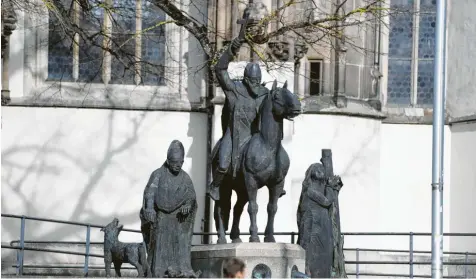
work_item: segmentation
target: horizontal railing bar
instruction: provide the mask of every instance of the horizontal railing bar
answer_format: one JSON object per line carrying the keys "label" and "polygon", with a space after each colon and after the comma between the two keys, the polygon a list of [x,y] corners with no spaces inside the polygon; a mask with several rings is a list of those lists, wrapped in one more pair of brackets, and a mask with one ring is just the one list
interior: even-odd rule
{"label": "horizontal railing bar", "polygon": [[[217,232],[194,232],[193,235],[196,236],[216,236],[217,234]],[[293,235],[297,236],[299,234],[296,232],[274,232],[274,235],[277,236],[289,236]],[[240,235],[246,235],[246,236],[250,235],[250,232],[240,232]],[[259,232],[256,234],[261,235],[265,235],[265,233],[263,232]],[[230,232],[225,232],[227,236],[228,234],[229,236]],[[476,234],[475,235],[476,237]]]}
{"label": "horizontal railing bar", "polygon": [[[361,276],[375,276],[394,277],[401,277],[406,278],[411,277],[407,274],[400,274],[382,273],[365,273],[359,272],[358,275]],[[427,278],[431,278],[431,276],[419,275],[413,275],[413,277]],[[355,276],[358,274],[356,273],[352,273],[346,272],[347,275],[351,275]]]}
{"label": "horizontal railing bar", "polygon": [[[84,265],[78,266],[80,265],[69,265],[71,266],[65,265],[23,265],[24,268],[37,268],[41,269],[52,268],[52,269],[59,268],[68,268],[73,269],[77,268],[80,269],[84,268]],[[131,270],[135,270],[136,268],[132,266],[121,266],[121,270],[127,269]],[[104,266],[88,266],[89,269],[104,269]],[[16,267],[16,265],[12,265],[12,267]]]}
{"label": "horizontal railing bar", "polygon": [[[357,264],[361,265],[366,264],[379,264],[400,265],[407,265],[411,264],[416,265],[431,265],[431,262],[418,262],[412,261],[414,262],[406,261],[345,261],[345,264]],[[443,262],[443,265],[476,265],[476,262]]]}
{"label": "horizontal railing bar", "polygon": [[[86,256],[86,253],[68,251],[51,249],[42,248],[26,247],[23,248],[14,246],[5,245],[1,245],[1,248],[19,250],[32,251],[43,252],[47,252],[63,254],[75,255],[82,256]],[[91,257],[105,258],[104,257],[103,255],[95,254],[87,254]]]}
{"label": "horizontal railing bar", "polygon": [[[24,244],[65,244],[82,245],[86,245],[86,242],[84,241],[26,241],[25,239]],[[98,245],[102,245],[105,243],[103,242],[90,242],[90,244]],[[14,240],[10,242],[11,245],[20,243],[20,240]]]}
{"label": "horizontal railing bar", "polygon": [[20,215],[6,214],[1,214],[2,217],[15,218],[19,219],[24,218],[27,220],[40,221],[48,222],[65,224],[83,226],[88,226],[101,228],[105,226],[100,226],[86,223],[70,221],[59,220],[55,219],[43,218],[27,216]]}
{"label": "horizontal railing bar", "polygon": [[[82,226],[88,226],[96,228],[103,228],[103,225],[99,225],[87,223],[68,221],[58,220],[46,218],[33,217],[29,216],[9,214],[1,214],[2,217],[13,218],[19,219],[24,218],[27,220],[40,221],[56,223],[75,225]],[[353,236],[409,236],[411,233],[414,236],[431,236],[431,233],[413,232],[414,233],[406,232],[343,232],[342,235]],[[444,233],[443,236],[475,236],[476,238],[476,233]],[[195,232],[194,235],[199,236],[213,236],[217,234],[216,232]],[[297,232],[276,232],[275,235],[297,235]],[[123,231],[141,233],[141,230],[127,229],[123,229]],[[245,232],[240,235],[249,235],[249,232],[245,233]],[[264,232],[262,232],[258,235],[264,235]]]}
{"label": "horizontal railing bar", "polygon": [[[353,236],[408,236],[412,234],[414,236],[431,236],[431,233],[413,232],[361,232],[343,232],[342,235]],[[476,233],[443,233],[443,236],[476,236]]]}
{"label": "horizontal railing bar", "polygon": [[[386,252],[405,253],[410,253],[410,250],[387,249],[380,249],[362,248],[343,248],[344,251],[355,251],[358,249],[360,253],[361,252]],[[476,253],[468,252],[443,252],[443,254],[454,255],[470,255],[468,256],[476,255]],[[413,253],[418,254],[418,253],[423,254],[429,254],[432,252],[430,251],[414,250]]]}
{"label": "horizontal railing bar", "polygon": [[[87,223],[68,221],[60,220],[45,218],[34,217],[28,216],[19,215],[7,214],[1,214],[2,217],[12,218],[16,218],[19,219],[23,218],[27,220],[38,221],[63,224],[81,226],[89,226],[93,228],[101,228],[105,227],[103,225],[99,225]],[[141,231],[139,230],[127,229],[125,228],[121,230],[123,231],[141,233]]]}
{"label": "horizontal railing bar", "polygon": [[[407,274],[403,274],[377,273],[363,273],[359,272],[358,276],[376,276],[395,277],[405,277],[407,278],[411,276]],[[432,278],[431,275],[415,275],[414,273],[413,277],[420,278]],[[444,276],[441,278],[466,278],[463,276]],[[347,275],[358,275],[355,273],[347,273]]]}

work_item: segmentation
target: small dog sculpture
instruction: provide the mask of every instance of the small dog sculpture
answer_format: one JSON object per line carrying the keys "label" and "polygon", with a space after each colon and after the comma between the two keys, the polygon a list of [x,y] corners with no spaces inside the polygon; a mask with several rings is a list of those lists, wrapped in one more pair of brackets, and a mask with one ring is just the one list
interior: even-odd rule
{"label": "small dog sculpture", "polygon": [[146,250],[145,243],[124,243],[119,241],[118,238],[119,234],[123,228],[123,225],[119,225],[119,220],[115,217],[113,221],[100,230],[104,232],[104,257],[106,273],[106,277],[110,277],[110,273],[111,263],[114,263],[114,267],[117,277],[121,277],[120,269],[123,263],[129,263],[137,269],[138,273],[138,277],[145,277],[150,276],[150,268],[147,262],[146,255]]}

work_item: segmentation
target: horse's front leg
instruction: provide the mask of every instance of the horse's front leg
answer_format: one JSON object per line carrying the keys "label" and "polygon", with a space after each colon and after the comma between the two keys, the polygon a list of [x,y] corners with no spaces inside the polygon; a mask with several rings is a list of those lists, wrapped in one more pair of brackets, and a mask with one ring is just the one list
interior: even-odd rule
{"label": "horse's front leg", "polygon": [[245,173],[245,180],[246,190],[248,194],[248,211],[250,218],[250,242],[260,242],[259,235],[258,237],[257,216],[258,208],[257,199],[258,183],[250,173]]}
{"label": "horse's front leg", "polygon": [[274,236],[274,222],[278,207],[277,204],[279,198],[284,188],[284,179],[283,181],[275,185],[270,185],[268,186],[269,190],[269,202],[267,208],[268,217],[267,224],[265,231],[265,236],[264,241],[267,242],[276,242]]}
{"label": "horse's front leg", "polygon": [[218,236],[218,239],[217,244],[225,244],[226,242],[226,236],[224,227],[223,222],[222,209],[219,203],[221,202],[215,202],[214,209],[214,214],[215,224]]}

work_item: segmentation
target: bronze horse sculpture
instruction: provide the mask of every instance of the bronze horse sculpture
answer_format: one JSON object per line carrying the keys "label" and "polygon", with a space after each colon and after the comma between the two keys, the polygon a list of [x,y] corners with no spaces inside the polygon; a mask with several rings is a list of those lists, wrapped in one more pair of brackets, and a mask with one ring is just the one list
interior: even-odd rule
{"label": "bronze horse sculpture", "polygon": [[[277,87],[277,81],[275,80],[271,89],[263,101],[259,109],[258,118],[260,122],[260,131],[255,133],[245,145],[242,151],[241,160],[237,176],[233,178],[231,174],[227,173],[220,188],[220,200],[215,202],[214,213],[215,223],[218,235],[218,244],[226,243],[226,232],[228,228],[231,205],[232,190],[236,192],[237,200],[233,210],[233,222],[230,237],[233,243],[241,242],[239,224],[244,207],[248,201],[248,212],[250,216],[250,242],[259,242],[258,229],[256,220],[258,211],[257,196],[257,190],[266,185],[269,191],[269,200],[267,208],[268,216],[264,242],[275,242],[274,233],[274,221],[277,210],[277,203],[283,191],[285,179],[290,166],[289,156],[281,144],[283,136],[283,119],[291,120],[301,113],[301,104],[297,96],[287,89],[287,81],[283,87]],[[215,146],[212,153],[212,170],[217,169],[218,159],[217,153],[221,140]]]}

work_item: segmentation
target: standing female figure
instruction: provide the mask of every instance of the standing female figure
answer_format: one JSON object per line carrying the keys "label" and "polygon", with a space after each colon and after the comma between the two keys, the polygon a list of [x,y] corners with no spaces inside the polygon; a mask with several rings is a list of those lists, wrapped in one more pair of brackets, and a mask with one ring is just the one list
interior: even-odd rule
{"label": "standing female figure", "polygon": [[306,176],[303,184],[298,211],[298,221],[299,235],[298,244],[302,246],[306,252],[306,273],[313,278],[330,278],[333,256],[333,245],[332,222],[329,212],[329,209],[334,200],[334,195],[332,190],[326,186],[328,185],[324,166],[318,162],[310,166],[306,172]]}

